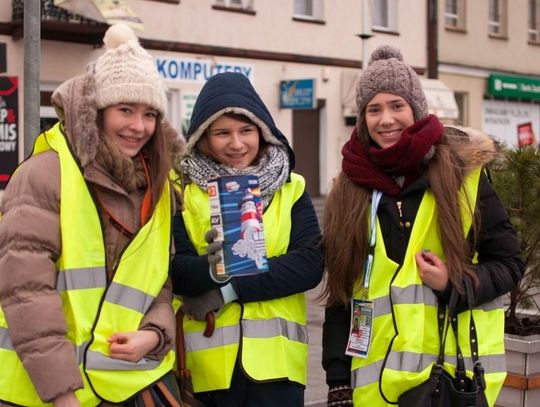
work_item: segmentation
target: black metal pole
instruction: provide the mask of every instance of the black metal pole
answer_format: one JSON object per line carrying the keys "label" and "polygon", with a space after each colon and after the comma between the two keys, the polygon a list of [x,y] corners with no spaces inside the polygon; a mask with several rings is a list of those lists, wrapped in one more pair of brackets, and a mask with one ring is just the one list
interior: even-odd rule
{"label": "black metal pole", "polygon": [[23,133],[24,141],[24,157],[28,156],[31,152],[33,147],[33,142],[39,131],[40,115],[40,47],[41,25],[41,0],[26,0],[24,3],[24,95],[24,129]]}

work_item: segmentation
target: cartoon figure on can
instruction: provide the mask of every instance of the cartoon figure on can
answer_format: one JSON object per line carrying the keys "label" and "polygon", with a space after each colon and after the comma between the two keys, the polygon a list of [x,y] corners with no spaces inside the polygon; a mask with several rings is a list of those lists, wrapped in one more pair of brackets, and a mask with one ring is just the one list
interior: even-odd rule
{"label": "cartoon figure on can", "polygon": [[266,268],[265,245],[263,230],[263,224],[261,221],[261,212],[255,201],[254,196],[260,196],[260,189],[253,189],[248,187],[244,190],[244,194],[239,204],[241,215],[241,226],[240,239],[233,245],[232,250],[233,254],[242,257],[247,257],[256,263],[257,268],[262,269]]}

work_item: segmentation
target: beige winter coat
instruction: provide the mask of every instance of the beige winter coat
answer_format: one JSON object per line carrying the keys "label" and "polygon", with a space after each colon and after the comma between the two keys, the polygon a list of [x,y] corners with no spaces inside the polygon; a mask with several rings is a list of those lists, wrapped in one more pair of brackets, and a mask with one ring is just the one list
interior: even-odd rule
{"label": "beige winter coat", "polygon": [[[59,157],[55,152],[49,151],[27,159],[8,183],[0,208],[3,217],[0,223],[0,301],[8,323],[11,342],[24,365],[40,397],[45,401],[50,401],[58,396],[83,387],[83,381],[77,365],[73,345],[65,339],[66,325],[61,306],[61,300],[55,288],[57,272],[55,262],[61,251],[60,223],[59,219],[60,175]],[[135,231],[140,228],[140,208],[145,187],[136,188],[129,192],[108,173],[95,159],[98,149],[96,145],[100,140],[96,125],[96,111],[93,104],[93,83],[90,76],[86,75],[67,82],[58,89],[53,97],[59,116],[64,122],[69,141],[77,160],[81,163],[85,179],[90,188],[98,191],[108,209],[116,218]],[[140,329],[152,329],[159,333],[161,340],[157,348],[148,356],[161,357],[173,347],[175,322],[171,303],[172,295],[171,284],[169,279],[141,322]],[[117,230],[100,210],[104,234],[108,275],[112,275],[112,269],[129,242],[128,238]]]}

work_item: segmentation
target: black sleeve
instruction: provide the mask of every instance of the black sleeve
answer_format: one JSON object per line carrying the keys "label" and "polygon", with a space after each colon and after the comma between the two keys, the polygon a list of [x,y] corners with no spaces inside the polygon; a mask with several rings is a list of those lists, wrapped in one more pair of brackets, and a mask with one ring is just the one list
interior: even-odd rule
{"label": "black sleeve", "polygon": [[497,297],[507,293],[516,287],[524,272],[524,264],[519,240],[506,211],[495,191],[483,174],[480,181],[479,193],[480,227],[477,246],[478,262],[474,267],[480,282],[475,291],[475,304],[479,305],[491,301]]}
{"label": "black sleeve", "polygon": [[283,255],[269,259],[269,271],[255,275],[233,278],[232,283],[241,303],[279,298],[306,291],[316,286],[321,280],[323,272],[323,261],[320,246],[320,240],[321,236],[317,218],[309,194],[305,191],[293,206],[291,214],[291,233],[287,253]]}
{"label": "black sleeve", "polygon": [[351,363],[352,358],[345,354],[349,333],[350,317],[350,308],[340,305],[325,308],[325,319],[323,325],[322,356],[322,365],[326,373],[326,383],[330,386],[350,385]]}
{"label": "black sleeve", "polygon": [[[475,285],[473,304],[477,306],[491,301],[500,296],[509,292],[516,287],[524,272],[524,265],[519,240],[502,203],[485,175],[481,174],[477,210],[480,211],[480,224],[476,249],[478,256],[478,263],[473,266],[480,283]],[[457,312],[461,312],[467,309],[467,301],[462,294],[457,305]],[[447,303],[451,292],[450,283],[445,291],[435,293]]]}
{"label": "black sleeve", "polygon": [[183,218],[182,214],[176,214],[173,219],[173,233],[176,252],[172,262],[172,269],[173,292],[178,295],[197,296],[205,293],[220,286],[210,278],[209,265],[206,254],[199,256],[188,235]]}

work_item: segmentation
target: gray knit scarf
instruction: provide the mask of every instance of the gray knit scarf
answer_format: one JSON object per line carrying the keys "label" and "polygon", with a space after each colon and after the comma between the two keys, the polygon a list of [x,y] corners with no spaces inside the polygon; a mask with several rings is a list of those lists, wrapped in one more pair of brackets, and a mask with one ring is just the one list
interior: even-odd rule
{"label": "gray knit scarf", "polygon": [[183,158],[180,164],[183,173],[188,179],[196,184],[205,191],[207,190],[207,181],[218,177],[236,175],[254,175],[258,176],[263,207],[267,208],[275,192],[278,191],[287,180],[289,175],[289,162],[287,152],[283,149],[274,145],[268,145],[266,150],[252,165],[242,169],[238,169],[220,164],[195,150]]}

